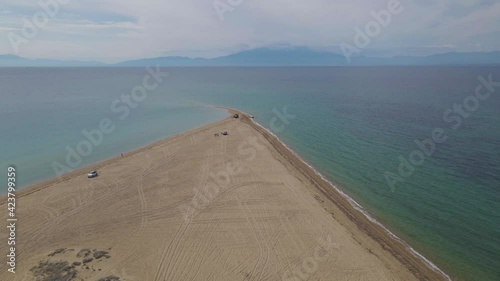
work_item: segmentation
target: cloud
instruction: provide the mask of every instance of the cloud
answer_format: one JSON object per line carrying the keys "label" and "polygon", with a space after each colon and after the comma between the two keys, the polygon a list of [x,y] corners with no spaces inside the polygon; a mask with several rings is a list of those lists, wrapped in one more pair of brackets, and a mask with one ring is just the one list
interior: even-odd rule
{"label": "cloud", "polygon": [[[355,26],[362,27],[373,18],[369,12],[385,9],[390,0],[273,0],[245,0],[224,14],[224,21],[220,21],[212,1],[188,0],[153,0],[143,1],[121,0],[73,0],[61,7],[59,12],[35,38],[21,48],[19,55],[30,57],[92,59],[111,62],[126,59],[167,55],[209,56],[221,55],[241,49],[284,43],[295,45],[320,46],[337,46],[344,41],[353,41]],[[391,23],[372,43],[371,48],[381,50],[406,50],[425,49],[425,46],[454,46],[454,50],[477,50],[479,45],[484,50],[500,50],[500,4],[493,0],[424,0],[418,1],[400,0],[405,10],[400,14],[394,16]],[[12,49],[5,37],[7,32],[18,32],[22,27],[22,17],[28,18],[41,9],[35,0],[18,0],[13,4],[6,5],[5,11],[10,11],[0,18],[0,35],[4,37],[0,42],[0,53],[11,53]],[[426,50],[442,50],[445,48],[427,48]]]}

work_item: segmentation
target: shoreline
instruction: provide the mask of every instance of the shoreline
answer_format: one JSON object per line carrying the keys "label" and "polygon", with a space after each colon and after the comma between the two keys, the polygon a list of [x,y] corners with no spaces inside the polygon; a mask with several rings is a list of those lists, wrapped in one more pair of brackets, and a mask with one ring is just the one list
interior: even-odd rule
{"label": "shoreline", "polygon": [[[412,273],[419,280],[451,280],[449,276],[430,261],[416,251],[403,240],[399,238],[375,219],[359,204],[343,192],[305,161],[270,131],[250,118],[248,114],[235,109],[216,106],[230,112],[230,114],[239,113],[241,122],[250,126],[268,141],[274,149],[279,161],[291,169],[295,169],[299,173],[308,181],[314,185],[316,191],[310,189],[311,193],[317,192],[330,201],[323,202],[316,198],[326,211],[330,212],[336,219],[338,215],[337,209],[341,210],[343,214],[351,223],[340,223],[353,234],[355,227],[379,245],[383,250],[388,252]],[[100,169],[112,164],[117,161],[127,159],[154,149],[159,146],[175,142],[187,136],[215,127],[231,118],[231,117],[211,123],[147,145],[123,154],[123,156],[117,156],[75,170],[67,174],[24,187],[16,191],[18,199],[31,195],[49,188],[54,185],[66,182],[80,176],[88,170]],[[4,205],[6,201],[5,195],[0,195],[0,205]],[[368,240],[364,237],[355,236],[362,242]]]}
{"label": "shoreline", "polygon": [[[91,171],[95,165],[100,165],[106,162],[115,161],[122,158],[119,153],[114,156],[109,157],[90,164],[83,165],[79,167],[72,169],[72,171],[64,174],[60,176],[52,176],[37,180],[35,182],[16,188],[16,192],[18,193],[22,190],[36,186],[43,185],[50,182],[53,183],[55,179],[60,179],[61,182],[68,178],[69,175],[81,170],[88,169],[88,171]],[[179,132],[179,133],[164,137],[157,138],[150,143],[144,144],[127,151],[123,152],[123,156],[128,154],[133,153],[148,147],[153,146],[166,140],[172,138],[185,134],[188,134],[194,130],[201,129],[205,126],[211,125],[221,121],[229,117],[225,117],[224,119],[219,120],[203,125],[195,127],[186,131]],[[7,192],[0,192],[0,202],[3,196],[6,196]],[[223,108],[219,108],[225,110],[229,112],[229,110]]]}
{"label": "shoreline", "polygon": [[[47,185],[59,183],[69,180],[74,177],[79,175],[86,174],[88,171],[95,170],[110,164],[116,161],[142,152],[155,147],[159,144],[169,140],[172,141],[178,138],[184,137],[184,136],[203,129],[206,127],[213,126],[229,117],[224,118],[224,119],[207,124],[167,137],[139,147],[123,153],[123,156],[120,155],[111,157],[100,161],[77,168],[68,173],[46,179],[41,180],[35,183],[24,186],[17,189],[16,187],[16,195],[19,197],[28,195],[37,192],[41,188],[45,188]],[[4,194],[0,194],[0,205],[4,204],[3,200],[6,200],[6,193]]]}
{"label": "shoreline", "polygon": [[[327,192],[322,184],[330,187],[340,196],[347,201],[351,208],[363,215],[368,222],[364,222],[352,221],[358,224],[372,224],[383,229],[388,238],[404,247],[405,251],[424,264],[428,268],[437,274],[444,280],[451,281],[451,277],[447,274],[431,261],[417,251],[404,240],[396,235],[371,215],[364,207],[351,197],[344,192],[332,182],[301,157],[275,134],[251,118],[252,115],[237,109],[229,107],[209,105],[213,107],[224,109],[229,111],[232,116],[235,112],[246,117],[245,121],[252,126],[263,135],[268,135],[271,137],[265,137],[272,143],[277,142],[276,146],[273,144],[276,150],[280,152],[284,150],[292,157],[283,156],[294,166],[299,167],[303,165],[308,167],[305,169],[299,169],[301,173],[315,173],[309,178],[317,183],[317,188],[321,189],[330,200],[339,203],[334,197],[329,197],[333,194]],[[399,259],[399,255],[390,251],[401,252],[398,248],[394,249],[392,243],[388,243],[387,247],[393,248],[389,251],[402,262],[405,263],[407,259]],[[364,232],[376,240],[384,238],[376,236],[372,237],[373,233]],[[408,263],[410,271],[416,270],[417,273],[421,271],[414,267]],[[344,206],[345,210],[351,211],[348,206]],[[367,230],[364,226],[359,228],[363,230]],[[352,220],[358,216],[352,216]]]}
{"label": "shoreline", "polygon": [[[439,275],[442,279],[452,281],[451,277],[447,274],[431,261],[414,249],[405,241],[392,232],[381,223],[374,218],[365,208],[344,192],[312,166],[303,159],[277,136],[268,129],[258,123],[251,118],[248,118],[251,124],[258,130],[263,130],[262,134],[267,134],[271,135],[270,142],[274,139],[278,144],[275,148],[278,150],[283,149],[288,151],[293,157],[287,159],[292,165],[297,164],[298,166],[305,165],[310,171],[302,170],[303,173],[311,172],[315,174],[310,178],[319,177],[321,182],[317,183],[321,186],[322,182],[330,187],[340,196],[347,201],[351,208],[360,213],[367,220],[374,225],[383,229],[388,238],[402,245],[407,252],[424,264],[428,268]],[[337,202],[327,190],[321,190],[333,201]],[[249,114],[230,108],[220,107],[230,110],[249,116]],[[404,263],[405,259],[399,259],[399,255],[389,251],[397,258]],[[370,236],[379,242],[376,235],[374,238],[371,233],[365,232]],[[368,222],[358,222],[365,225]],[[360,229],[365,230],[366,228],[360,226]],[[409,269],[413,272],[413,265]],[[390,248],[392,243],[388,243]],[[298,163],[293,163],[294,161],[298,161]],[[399,250],[395,249],[393,250],[397,252]],[[316,186],[319,188],[325,188],[323,187]],[[415,271],[420,273],[420,270]],[[350,207],[346,207],[347,210]]]}

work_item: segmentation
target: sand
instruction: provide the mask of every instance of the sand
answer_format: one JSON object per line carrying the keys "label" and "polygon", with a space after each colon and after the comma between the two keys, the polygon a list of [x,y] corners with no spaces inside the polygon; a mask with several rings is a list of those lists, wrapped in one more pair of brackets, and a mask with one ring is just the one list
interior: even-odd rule
{"label": "sand", "polygon": [[[93,257],[95,251],[107,251],[106,255],[67,270],[77,271],[75,280],[94,280],[113,275],[125,280],[393,280],[444,280],[443,276],[431,269],[405,249],[404,245],[393,239],[379,226],[369,221],[333,188],[296,157],[271,135],[243,115],[240,119],[230,118],[178,135],[126,154],[21,190],[17,192],[18,234],[16,274],[9,273],[5,262],[0,263],[0,280],[36,280],[31,269],[42,261],[82,262],[85,257],[80,251],[87,248],[90,252],[87,257]],[[96,168],[101,175],[93,179],[86,178],[86,172]],[[6,236],[3,229],[2,234],[1,253],[7,253]],[[0,208],[6,209],[6,199],[4,195],[0,199]],[[229,136],[213,135],[228,130]]]}

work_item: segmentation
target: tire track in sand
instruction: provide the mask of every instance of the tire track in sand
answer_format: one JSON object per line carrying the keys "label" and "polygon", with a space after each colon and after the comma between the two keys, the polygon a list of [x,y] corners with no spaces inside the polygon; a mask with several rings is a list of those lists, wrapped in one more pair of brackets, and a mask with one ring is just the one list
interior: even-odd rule
{"label": "tire track in sand", "polygon": [[[166,259],[171,256],[176,252],[181,240],[185,234],[187,229],[197,213],[196,212],[190,220],[186,220],[182,217],[182,222],[178,228],[172,240],[165,246],[163,250],[160,258],[160,262],[154,278],[155,281],[159,281],[170,280],[165,278],[170,275],[169,269],[171,268],[173,259]],[[197,178],[200,178],[199,186],[204,180],[206,176],[207,178],[209,163],[206,161],[211,157],[207,157],[201,166]],[[210,149],[207,153],[210,155],[211,151]],[[191,139],[192,143],[195,140]]]}

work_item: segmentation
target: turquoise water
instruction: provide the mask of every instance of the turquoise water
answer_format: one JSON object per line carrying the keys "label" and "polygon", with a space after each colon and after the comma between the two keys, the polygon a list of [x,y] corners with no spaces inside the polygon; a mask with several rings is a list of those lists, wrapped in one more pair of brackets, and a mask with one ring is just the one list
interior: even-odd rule
{"label": "turquoise water", "polygon": [[[473,94],[478,84],[478,76],[493,75],[494,80],[500,80],[500,67],[389,67],[317,68],[169,68],[170,76],[124,121],[116,121],[116,130],[85,160],[89,163],[106,158],[181,131],[223,118],[226,113],[202,105],[211,104],[235,107],[254,115],[257,122],[271,129],[302,157],[372,213],[377,219],[457,280],[499,280],[500,273],[500,88],[485,101],[455,130],[451,129],[453,123],[443,121],[443,113]],[[1,94],[3,102],[0,106],[1,158],[18,167],[25,184],[53,175],[50,163],[64,158],[66,144],[75,145],[82,139],[81,130],[95,128],[101,118],[117,119],[109,107],[112,101],[141,82],[145,69],[104,69],[0,69]],[[400,156],[406,157],[417,148],[414,141],[430,138],[435,128],[443,128],[448,138],[444,143],[437,144],[434,153],[408,177],[391,189],[384,175],[386,171],[397,173]],[[282,111],[285,106],[288,113],[296,116],[283,123],[277,118],[276,110]],[[271,125],[273,120],[281,127],[282,131]]]}
{"label": "turquoise water", "polygon": [[[230,115],[224,110],[209,108],[167,98],[160,88],[150,92],[143,102],[135,102],[136,108],[129,107],[129,115],[121,121],[122,111],[112,111],[111,106],[115,99],[120,99],[122,94],[129,94],[134,87],[142,84],[142,79],[147,73],[144,69],[134,71],[118,70],[107,71],[91,69],[0,69],[1,98],[0,109],[0,134],[2,169],[6,171],[8,165],[16,165],[18,186],[24,186],[55,177],[56,173],[53,167],[54,161],[71,169],[83,167],[89,164],[120,155],[120,154],[196,127],[223,119]],[[74,167],[67,164],[66,157],[68,153],[67,146],[76,151],[79,143],[88,139],[81,131],[93,131],[99,128],[101,119],[110,119],[115,129],[112,133],[103,134],[102,143],[92,146],[91,154],[81,159],[81,163]],[[0,173],[0,182],[6,182],[6,173]],[[117,106],[125,106],[125,102]]]}

